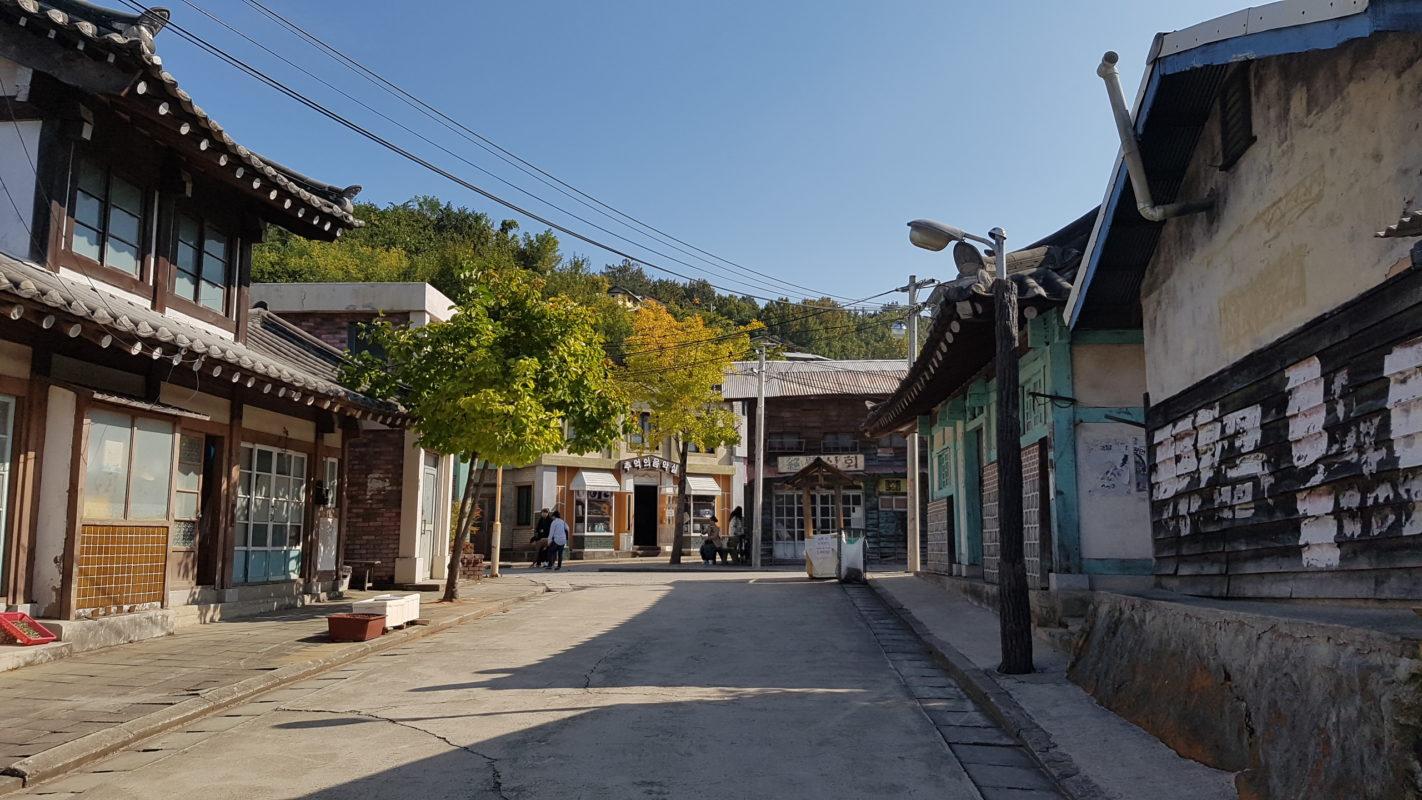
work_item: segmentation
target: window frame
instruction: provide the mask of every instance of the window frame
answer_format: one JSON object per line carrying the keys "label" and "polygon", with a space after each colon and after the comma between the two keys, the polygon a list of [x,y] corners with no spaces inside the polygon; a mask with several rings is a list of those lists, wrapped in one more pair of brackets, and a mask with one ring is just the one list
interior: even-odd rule
{"label": "window frame", "polygon": [[[58,267],[66,267],[133,293],[147,296],[151,291],[153,272],[153,221],[158,212],[154,188],[94,149],[73,146],[65,176],[65,207],[53,262]],[[115,175],[138,188],[142,196],[143,207],[139,219],[138,265],[136,273],[103,263],[109,236],[109,219],[113,179]],[[80,223],[76,216],[79,187],[79,167],[85,159],[105,170],[105,196],[102,200],[103,228],[100,232],[101,248],[98,260],[77,252],[73,246],[78,225],[91,228],[87,223]]]}
{"label": "window frame", "polygon": [[520,484],[515,486],[515,525],[520,527],[531,526],[533,522],[533,484]]}
{"label": "window frame", "polygon": [[[767,432],[765,443],[767,453],[805,453],[805,441],[803,435],[793,432]],[[793,438],[798,443],[792,448],[777,440],[787,440]]]}
{"label": "window frame", "polygon": [[[826,433],[821,436],[820,450],[821,454],[843,454],[860,452],[860,443],[857,437],[851,433]],[[832,437],[839,440],[831,444]]]}
{"label": "window frame", "polygon": [[[170,301],[177,301],[184,313],[209,317],[215,315],[218,319],[208,321],[233,322],[236,289],[235,270],[240,253],[240,242],[232,227],[220,221],[214,222],[210,215],[204,214],[185,202],[173,205],[166,257],[169,263],[167,292]],[[224,271],[222,282],[222,308],[218,310],[204,304],[200,300],[203,283],[213,283],[202,276],[208,254],[207,247],[209,229],[217,232],[226,238]],[[178,283],[179,276],[190,274],[179,265],[178,250],[182,243],[180,232],[180,222],[185,217],[197,222],[198,230],[196,287],[196,297],[190,297],[179,290]]]}
{"label": "window frame", "polygon": [[[171,530],[175,512],[176,473],[180,455],[180,441],[185,431],[173,418],[160,415],[142,413],[127,407],[102,403],[91,403],[83,412],[83,454],[76,487],[80,492],[77,515],[81,525],[122,525],[126,526],[165,525]],[[124,486],[123,510],[121,516],[91,517],[86,514],[85,502],[88,491],[88,450],[92,434],[92,415],[95,411],[126,417],[130,420],[128,432]],[[132,517],[134,442],[140,418],[170,425],[170,440],[165,516],[137,519]]]}

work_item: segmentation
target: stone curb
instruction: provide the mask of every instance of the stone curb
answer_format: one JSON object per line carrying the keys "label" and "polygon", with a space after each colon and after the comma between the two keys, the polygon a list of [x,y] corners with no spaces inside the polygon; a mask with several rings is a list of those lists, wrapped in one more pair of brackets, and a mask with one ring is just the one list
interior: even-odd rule
{"label": "stone curb", "polygon": [[1005,731],[1019,741],[1053,781],[1073,800],[1115,800],[1112,796],[1084,774],[1072,758],[1058,747],[1054,740],[993,676],[992,671],[980,668],[946,640],[932,633],[905,607],[885,591],[881,591],[872,578],[867,582],[878,596],[915,634],[930,650],[935,659],[950,673],[964,691]]}
{"label": "stone curb", "polygon": [[214,688],[200,695],[105,730],[95,732],[18,761],[0,771],[0,796],[41,781],[49,780],[143,740],[246,701],[256,696],[379,652],[463,623],[494,615],[548,591],[546,586],[536,584],[520,594],[497,601],[491,605],[387,634],[375,639],[354,644],[338,653],[303,663],[290,665],[228,685]]}

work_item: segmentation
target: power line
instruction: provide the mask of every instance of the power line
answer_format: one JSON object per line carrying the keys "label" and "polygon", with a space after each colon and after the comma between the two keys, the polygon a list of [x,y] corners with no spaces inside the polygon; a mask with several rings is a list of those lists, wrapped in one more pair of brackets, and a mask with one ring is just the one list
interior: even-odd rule
{"label": "power line", "polygon": [[[275,21],[285,29],[313,45],[324,54],[443,126],[560,193],[610,218],[617,218],[669,241],[672,247],[685,255],[697,257],[692,253],[675,245],[682,245],[704,256],[732,267],[746,274],[760,276],[786,286],[843,301],[849,298],[818,291],[745,266],[695,246],[610,205],[577,188],[503,147],[386,78],[258,0],[244,0],[246,4]],[[195,6],[190,0],[182,0],[187,4]]]}
{"label": "power line", "polygon": [[[628,238],[524,188],[472,161],[317,75],[307,70],[275,50],[190,0],[181,0],[202,15],[292,68],[419,140],[512,189],[569,217],[630,245],[641,247],[655,254],[691,269],[705,268],[649,246],[645,243]],[[785,290],[785,286],[794,286],[769,276],[774,283],[750,280],[728,273],[725,269],[712,265],[712,269],[728,280],[740,283],[759,291],[780,292]]]}
{"label": "power line", "polygon": [[[687,281],[700,281],[723,292],[738,294],[767,302],[786,302],[782,299],[747,293],[715,284],[701,277],[693,277],[637,256],[572,229],[493,193],[455,174],[332,110],[212,44],[176,23],[170,22],[166,26],[194,45],[303,105],[361,136],[418,165],[490,200],[575,239],[628,260],[677,277]],[[143,12],[144,7],[133,0],[123,0],[125,4],[137,11]]]}

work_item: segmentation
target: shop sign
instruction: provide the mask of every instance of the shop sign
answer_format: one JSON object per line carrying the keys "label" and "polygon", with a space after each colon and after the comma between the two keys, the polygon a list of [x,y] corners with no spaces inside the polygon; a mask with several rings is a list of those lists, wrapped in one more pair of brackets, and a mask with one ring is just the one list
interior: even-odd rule
{"label": "shop sign", "polygon": [[625,459],[619,462],[619,469],[624,471],[629,470],[658,470],[674,476],[679,474],[680,467],[677,463],[658,456],[650,455]]}
{"label": "shop sign", "polygon": [[777,458],[777,471],[781,473],[795,473],[812,463],[817,457],[829,465],[846,472],[863,471],[864,467],[863,453],[849,453],[847,454],[812,454],[789,456],[781,456]]}
{"label": "shop sign", "polygon": [[879,480],[878,485],[878,490],[880,494],[907,494],[907,483],[906,479],[896,478],[887,478]]}

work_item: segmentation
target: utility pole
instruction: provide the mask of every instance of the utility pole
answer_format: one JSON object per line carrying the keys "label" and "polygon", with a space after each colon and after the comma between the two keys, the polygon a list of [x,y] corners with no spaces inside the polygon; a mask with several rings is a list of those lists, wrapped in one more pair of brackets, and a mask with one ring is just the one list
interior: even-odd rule
{"label": "utility pole", "polygon": [[995,227],[988,235],[994,241],[995,274],[992,286],[995,303],[996,346],[995,361],[997,397],[997,447],[999,539],[999,613],[1002,660],[999,670],[1007,674],[1024,674],[1033,672],[1033,649],[1029,600],[1024,558],[1023,529],[1023,496],[1019,407],[1018,306],[1016,288],[1007,276],[1005,244],[1006,232]]}
{"label": "utility pole", "polygon": [[757,372],[758,382],[755,427],[755,477],[753,497],[751,540],[751,563],[753,568],[760,569],[762,558],[761,549],[762,543],[765,428],[766,362],[766,342],[762,338],[758,343],[758,365]]}
{"label": "utility pole", "polygon": [[490,578],[500,577],[501,537],[502,477],[502,465],[496,467],[496,483],[493,502],[493,517],[491,529],[490,559],[491,557]]}
{"label": "utility pole", "polygon": [[[907,529],[907,568],[910,573],[921,571],[920,530],[919,440],[917,419],[907,437]],[[909,313],[906,321],[908,344],[907,363],[911,368],[918,354],[918,314],[917,293],[919,289],[937,283],[934,279],[918,280],[916,275],[910,275],[907,285],[901,289],[908,292]]]}

